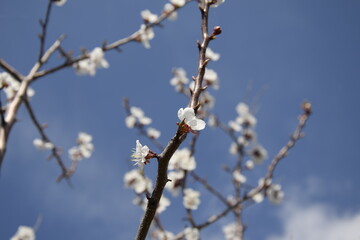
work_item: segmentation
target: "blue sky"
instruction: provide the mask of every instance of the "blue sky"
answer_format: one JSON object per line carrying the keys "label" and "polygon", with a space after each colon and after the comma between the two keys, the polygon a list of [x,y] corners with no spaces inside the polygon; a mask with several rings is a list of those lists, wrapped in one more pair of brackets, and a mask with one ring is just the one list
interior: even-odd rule
{"label": "blue sky", "polygon": [[[306,99],[312,102],[314,113],[305,129],[306,135],[276,170],[274,181],[283,185],[286,197],[282,205],[274,206],[267,202],[252,206],[245,211],[244,219],[247,226],[246,239],[288,239],[291,234],[297,239],[331,239],[323,230],[329,225],[333,231],[331,235],[350,233],[345,239],[354,239],[360,235],[354,226],[358,226],[360,213],[360,194],[358,190],[360,162],[358,151],[360,113],[357,106],[359,102],[360,77],[360,2],[353,0],[275,0],[227,1],[210,13],[210,26],[220,25],[224,31],[211,45],[212,50],[221,54],[220,60],[208,66],[217,71],[220,79],[220,90],[211,92],[216,98],[215,113],[226,122],[236,117],[235,107],[238,102],[246,100],[257,108],[258,125],[257,130],[259,140],[267,149],[271,159],[285,143],[296,125],[301,103]],[[111,68],[98,71],[95,77],[79,76],[70,68],[48,76],[32,84],[36,93],[31,102],[39,119],[49,124],[47,132],[51,139],[65,151],[72,146],[79,131],[90,132],[94,137],[95,151],[91,159],[82,161],[72,181],[75,188],[71,188],[64,182],[58,184],[54,182],[60,171],[55,162],[46,160],[47,154],[36,150],[31,141],[39,136],[23,108],[19,111],[17,123],[11,133],[7,155],[1,170],[0,185],[0,239],[9,239],[20,225],[33,226],[39,214],[43,216],[43,222],[37,233],[37,239],[133,239],[143,211],[131,204],[134,194],[123,186],[123,175],[132,168],[129,157],[139,135],[124,126],[124,111],[121,106],[122,97],[129,97],[131,103],[142,108],[153,120],[153,126],[162,131],[160,141],[164,144],[175,134],[178,108],[188,105],[188,99],[175,93],[169,83],[172,67],[184,67],[190,76],[196,73],[197,55],[196,40],[200,39],[199,14],[196,4],[191,3],[179,12],[179,18],[173,22],[166,21],[163,28],[157,28],[149,50],[136,43],[131,43],[123,47],[121,53],[113,52],[105,53]],[[106,0],[68,1],[63,7],[54,8],[48,32],[47,47],[63,32],[67,35],[62,47],[78,54],[81,47],[91,50],[105,41],[110,42],[126,36],[137,30],[141,23],[140,10],[148,9],[159,14],[166,1],[124,1]],[[37,35],[40,31],[38,19],[43,18],[47,4],[45,0],[32,1],[2,0],[0,4],[0,56],[25,75],[37,59],[39,43]],[[227,152],[231,141],[218,130],[207,128],[201,135],[196,155],[198,173],[226,193],[231,189],[228,177],[221,169],[222,164],[231,164],[235,159]],[[167,228],[175,233],[185,225],[181,218],[186,215],[179,201],[174,201],[163,216]],[[209,195],[204,193],[198,215],[199,222],[223,207]],[[219,239],[222,225],[231,222],[229,217],[203,233],[204,239]],[[250,178],[253,182],[264,173],[268,160],[263,167],[256,169]],[[156,163],[146,166],[152,175]],[[59,63],[59,59],[54,57],[48,66]],[[300,226],[301,221],[311,222],[307,228]],[[144,138],[143,143],[155,148]]]}

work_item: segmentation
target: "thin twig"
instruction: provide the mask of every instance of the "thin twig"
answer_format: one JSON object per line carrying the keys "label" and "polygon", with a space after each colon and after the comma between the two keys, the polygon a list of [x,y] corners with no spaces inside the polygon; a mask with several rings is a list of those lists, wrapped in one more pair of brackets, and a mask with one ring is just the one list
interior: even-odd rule
{"label": "thin twig", "polygon": [[39,24],[40,23],[42,29],[42,33],[40,35],[39,33],[40,43],[40,48],[39,52],[38,61],[40,62],[44,52],[46,35],[47,33],[47,27],[49,22],[52,5],[53,1],[51,0],[49,0],[45,16],[45,20],[43,22],[40,18]]}
{"label": "thin twig", "polygon": [[267,172],[265,176],[264,183],[248,193],[241,198],[234,204],[218,214],[209,218],[208,220],[201,224],[197,226],[200,229],[204,228],[213,223],[217,221],[228,214],[229,212],[238,207],[247,200],[251,199],[257,194],[265,190],[268,186],[269,180],[271,180],[275,171],[276,167],[281,160],[289,153],[290,149],[294,147],[297,141],[303,137],[302,131],[306,124],[310,116],[311,112],[311,103],[304,103],[303,108],[304,112],[299,116],[299,120],[298,124],[289,141],[279,152],[273,159],[271,163],[268,168]]}
{"label": "thin twig", "polygon": [[[46,142],[52,143],[52,142],[48,137],[45,132],[43,127],[41,125],[37,119],[33,109],[31,106],[29,101],[25,98],[23,101],[26,108],[32,121],[37,129],[43,141]],[[60,177],[56,180],[59,182],[63,178],[68,178],[72,176],[73,175],[73,171],[69,171],[66,167],[62,160],[60,155],[55,145],[53,143],[53,147],[51,149],[51,156],[55,158],[57,163],[61,169],[62,173]]]}

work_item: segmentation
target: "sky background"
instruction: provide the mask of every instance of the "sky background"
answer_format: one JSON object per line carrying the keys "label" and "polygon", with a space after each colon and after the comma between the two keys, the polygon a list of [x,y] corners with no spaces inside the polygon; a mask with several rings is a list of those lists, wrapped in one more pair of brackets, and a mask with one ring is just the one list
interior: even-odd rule
{"label": "sky background", "polygon": [[[220,90],[211,92],[217,99],[213,110],[225,123],[236,117],[235,106],[241,101],[246,101],[256,108],[258,140],[268,151],[270,159],[248,175],[250,183],[256,184],[256,180],[264,174],[267,165],[285,143],[296,125],[301,103],[305,100],[311,101],[314,113],[305,129],[306,137],[300,141],[276,170],[274,182],[282,184],[286,196],[282,205],[274,206],[267,201],[244,210],[244,222],[248,226],[245,239],[285,240],[339,239],[351,240],[360,238],[360,173],[360,160],[358,150],[360,131],[359,93],[360,87],[360,2],[355,0],[241,0],[229,0],[210,12],[210,27],[220,25],[224,31],[209,47],[222,55],[219,61],[210,63],[209,67],[217,71],[220,79]],[[188,99],[176,93],[170,85],[171,71],[174,67],[182,67],[188,72],[188,76],[195,75],[197,66],[197,53],[196,42],[200,37],[200,14],[194,2],[179,11],[178,19],[173,22],[165,21],[162,28],[157,28],[149,50],[137,43],[126,44],[120,53],[112,51],[105,54],[111,68],[98,71],[94,77],[76,75],[71,67],[36,81],[32,86],[37,91],[31,102],[40,121],[48,123],[47,134],[54,143],[64,149],[64,161],[69,164],[66,151],[74,145],[78,132],[84,131],[94,135],[95,152],[92,157],[81,162],[72,180],[74,187],[70,188],[65,181],[58,184],[55,180],[61,171],[55,162],[46,160],[47,153],[36,150],[32,143],[39,135],[23,108],[19,110],[18,121],[11,133],[7,153],[1,170],[0,183],[0,239],[9,239],[16,231],[19,225],[33,226],[40,214],[44,219],[36,234],[38,239],[88,239],[133,239],[143,211],[131,203],[134,196],[132,191],[124,187],[123,174],[134,168],[129,160],[136,138],[155,149],[148,140],[144,139],[135,131],[125,128],[122,98],[129,97],[131,104],[142,108],[153,120],[152,126],[162,131],[160,141],[164,144],[175,134],[178,108],[188,105]],[[104,41],[111,42],[129,35],[138,29],[141,23],[140,11],[147,9],[159,14],[166,1],[144,0],[124,1],[106,0],[68,1],[64,6],[53,8],[47,38],[47,47],[62,33],[68,35],[62,45],[65,50],[73,50],[76,56],[80,48],[93,49]],[[0,56],[25,76],[38,57],[39,42],[37,35],[40,31],[38,20],[45,15],[47,1],[0,0]],[[232,193],[229,177],[220,167],[225,164],[232,164],[235,158],[229,154],[230,139],[220,131],[207,127],[201,134],[196,152],[197,172],[226,195]],[[176,234],[187,224],[181,219],[186,215],[179,200],[174,200],[162,217],[166,228]],[[197,184],[193,187],[202,191],[202,204],[196,212],[199,223],[224,208]],[[222,239],[221,227],[233,220],[230,216],[202,233],[203,239]],[[152,177],[156,166],[155,162],[145,167]],[[45,68],[61,62],[55,55]]]}

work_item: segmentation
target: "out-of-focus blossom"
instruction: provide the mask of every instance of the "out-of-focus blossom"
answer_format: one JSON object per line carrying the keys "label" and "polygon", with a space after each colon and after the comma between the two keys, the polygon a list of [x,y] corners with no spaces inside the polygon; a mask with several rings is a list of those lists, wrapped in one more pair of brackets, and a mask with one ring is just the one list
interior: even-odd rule
{"label": "out-of-focus blossom", "polygon": [[264,197],[263,193],[259,192],[261,193],[258,193],[254,195],[253,194],[252,200],[256,203],[261,203],[263,201]]}
{"label": "out-of-focus blossom", "polygon": [[174,89],[178,92],[182,91],[183,90],[185,85],[189,83],[189,80],[186,75],[186,71],[182,68],[175,68],[173,71],[173,77],[170,81],[170,84],[176,88]]}
{"label": "out-of-focus blossom", "polygon": [[196,228],[195,228],[188,227],[184,229],[184,233],[185,237],[186,240],[199,240],[200,238],[199,230]]}
{"label": "out-of-focus blossom", "polygon": [[186,209],[190,209],[195,210],[197,209],[200,203],[200,192],[197,191],[190,188],[186,188],[188,189],[184,189],[184,191],[183,204]]}
{"label": "out-of-focus blossom", "polygon": [[166,210],[167,207],[170,206],[170,202],[171,203],[169,199],[164,196],[162,196],[159,202],[159,204],[157,208],[156,213],[159,214]]}
{"label": "out-of-focus blossom", "polygon": [[150,127],[147,129],[147,136],[150,138],[154,139],[158,139],[160,137],[161,133],[161,132],[154,128]]}
{"label": "out-of-focus blossom", "polygon": [[152,23],[156,22],[158,18],[159,17],[155,14],[151,13],[151,10],[150,12],[147,8],[146,10],[141,11],[141,16],[145,22]]}
{"label": "out-of-focus blossom", "polygon": [[72,161],[79,161],[83,159],[84,158],[90,158],[94,150],[94,146],[92,142],[92,136],[89,134],[82,132],[81,131],[78,135],[77,141],[77,145],[69,149],[68,154],[69,152],[69,156]]}
{"label": "out-of-focus blossom", "polygon": [[222,228],[226,240],[237,240],[241,239],[242,235],[242,230],[240,226],[236,223],[235,222],[224,226],[223,229]]}
{"label": "out-of-focus blossom", "polygon": [[[13,99],[20,88],[20,82],[13,78],[10,74],[6,72],[2,72],[1,74],[0,72],[0,79],[1,87],[4,91],[8,100],[12,100]],[[27,92],[27,96],[30,97],[34,96],[35,92],[32,88],[28,87]]]}
{"label": "out-of-focus blossom", "polygon": [[206,68],[205,73],[203,78],[206,83],[208,86],[212,86],[215,90],[218,90],[219,88],[219,79],[217,74],[214,70]]}
{"label": "out-of-focus blossom", "polygon": [[149,49],[151,47],[149,41],[153,39],[155,35],[153,29],[150,27],[148,27],[144,24],[143,23],[140,27],[139,34],[140,32],[139,39],[140,37],[139,41],[143,44],[145,48]]}
{"label": "out-of-focus blossom", "polygon": [[57,6],[61,6],[65,4],[67,1],[68,0],[53,0],[53,1]]}
{"label": "out-of-focus blossom", "polygon": [[35,240],[35,230],[33,228],[26,226],[19,226],[17,231],[14,236],[9,239],[11,240]]}
{"label": "out-of-focus blossom", "polygon": [[85,59],[73,64],[73,66],[75,69],[77,74],[82,75],[89,75],[94,76],[96,73],[96,69],[103,68],[107,68],[109,67],[109,63],[107,61],[104,57],[104,53],[102,49],[103,48],[95,47],[89,54],[89,58]]}
{"label": "out-of-focus blossom", "polygon": [[169,190],[174,197],[178,196],[180,188],[181,188],[181,181],[183,180],[184,176],[184,171],[180,170],[181,171],[172,171],[168,173],[168,179],[172,180],[170,182],[169,180],[165,186],[166,189]]}
{"label": "out-of-focus blossom", "polygon": [[166,3],[164,6],[163,12],[166,13],[173,12],[170,14],[169,14],[167,18],[171,21],[173,21],[177,19],[177,12],[175,12],[177,11],[171,12],[175,9],[174,5],[169,3]]}
{"label": "out-of-focus blossom", "polygon": [[[211,3],[210,7],[217,7],[226,1],[224,0],[217,0],[212,4]],[[209,2],[213,0],[206,0],[204,0]]]}
{"label": "out-of-focus blossom", "polygon": [[148,161],[149,160],[145,158],[148,156],[150,150],[149,149],[146,145],[144,146],[143,147],[139,140],[136,140],[136,147],[133,151],[133,154],[131,155],[132,159],[135,163],[135,165],[139,165],[141,166],[147,163]]}
{"label": "out-of-focus blossom", "polygon": [[200,97],[199,101],[201,105],[201,109],[203,108],[212,109],[214,107],[215,103],[215,98],[208,92],[207,91],[203,92],[200,96]]}
{"label": "out-of-focus blossom", "polygon": [[152,120],[152,119],[146,116],[141,108],[133,106],[131,106],[130,109],[130,115],[125,118],[125,123],[128,128],[134,128],[137,122],[142,125],[147,125],[151,124]]}
{"label": "out-of-focus blossom", "polygon": [[241,172],[237,170],[233,172],[233,177],[236,182],[241,183],[245,183],[247,179],[246,178],[243,174],[239,173]]}
{"label": "out-of-focus blossom", "polygon": [[214,116],[216,115],[211,115],[208,117],[208,121],[207,124],[212,127],[216,127],[218,126],[218,122],[216,117]]}
{"label": "out-of-focus blossom", "polygon": [[205,128],[206,123],[203,120],[199,119],[195,116],[194,109],[188,107],[184,109],[182,108],[181,107],[178,111],[178,117],[180,120],[180,121],[184,120],[185,124],[187,124],[192,130],[199,131]]}
{"label": "out-of-focus blossom", "polygon": [[228,124],[228,125],[232,130],[236,132],[240,132],[242,129],[241,125],[237,122],[235,121],[230,120]]}
{"label": "out-of-focus blossom", "polygon": [[54,146],[51,142],[47,142],[41,139],[34,139],[33,142],[34,145],[37,149],[42,151],[43,150],[51,150]]}
{"label": "out-of-focus blossom", "polygon": [[218,53],[213,52],[210,48],[207,48],[205,56],[207,57],[205,58],[208,58],[213,61],[218,61],[220,57],[220,54]]}
{"label": "out-of-focus blossom", "polygon": [[281,189],[281,185],[277,184],[271,184],[267,189],[266,194],[270,201],[275,204],[280,204],[283,200],[284,196],[284,192]]}
{"label": "out-of-focus blossom", "polygon": [[171,3],[176,7],[182,7],[184,4],[185,6],[186,0],[170,0]]}
{"label": "out-of-focus blossom", "polygon": [[158,240],[172,240],[176,239],[174,234],[172,232],[164,231],[163,231],[159,229],[155,229],[151,234],[151,239]]}
{"label": "out-of-focus blossom", "polygon": [[264,160],[267,159],[268,156],[267,151],[265,148],[258,144],[251,149],[250,148],[249,154],[251,158],[255,164],[259,164],[263,163]]}
{"label": "out-of-focus blossom", "polygon": [[247,160],[245,163],[245,167],[249,170],[253,169],[254,167],[254,162],[251,160]]}
{"label": "out-of-focus blossom", "polygon": [[178,169],[191,171],[195,169],[196,167],[196,162],[194,156],[190,156],[190,150],[186,148],[182,148],[184,149],[178,150],[176,151],[171,158],[169,164],[168,169],[171,170]]}
{"label": "out-of-focus blossom", "polygon": [[236,110],[239,115],[236,120],[236,122],[244,126],[245,127],[253,127],[256,125],[257,121],[257,120],[254,115],[250,112],[248,105],[242,102],[241,102],[236,106]]}
{"label": "out-of-focus blossom", "polygon": [[138,194],[140,194],[146,191],[151,191],[152,185],[152,183],[150,179],[146,177],[145,177],[140,173],[138,169],[133,169],[125,174],[124,177],[124,182],[126,187],[131,188]]}

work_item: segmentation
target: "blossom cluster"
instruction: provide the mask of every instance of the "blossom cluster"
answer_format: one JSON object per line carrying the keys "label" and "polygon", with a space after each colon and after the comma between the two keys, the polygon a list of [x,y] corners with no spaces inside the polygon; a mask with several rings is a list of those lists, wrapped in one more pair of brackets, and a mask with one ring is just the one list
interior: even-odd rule
{"label": "blossom cluster", "polygon": [[96,74],[96,70],[100,68],[107,68],[109,67],[109,63],[107,61],[104,57],[104,53],[102,48],[99,47],[95,47],[89,54],[88,58],[82,60],[78,62],[73,64],[73,66],[75,70],[78,75],[88,75],[93,76]]}
{"label": "blossom cluster", "polygon": [[[19,91],[21,83],[11,76],[9,73],[5,72],[1,72],[0,75],[0,89],[3,89],[6,95],[7,100],[10,101],[14,98],[16,93]],[[28,87],[27,92],[27,97],[31,97],[34,96],[35,92],[32,88]]]}
{"label": "blossom cluster", "polygon": [[94,146],[92,142],[92,137],[91,135],[84,132],[80,132],[78,135],[77,141],[77,145],[73,147],[68,150],[69,157],[72,161],[77,162],[83,159],[84,158],[90,158],[94,150]]}
{"label": "blossom cluster", "polygon": [[[141,108],[133,106],[132,105],[129,109],[129,114],[125,119],[125,123],[128,128],[131,128],[138,127],[142,128],[151,124],[152,123],[152,119],[151,118],[146,116],[144,112]],[[152,127],[147,127],[146,129],[146,133],[149,138],[153,139],[157,139],[160,137],[161,133],[160,131]]]}
{"label": "blossom cluster", "polygon": [[35,230],[33,228],[26,226],[19,226],[17,231],[14,236],[11,237],[10,240],[35,240]]}

